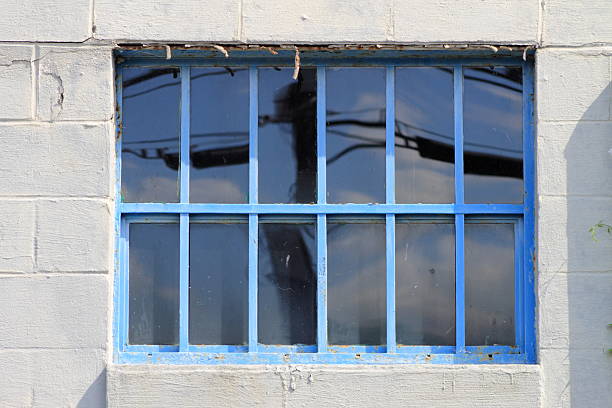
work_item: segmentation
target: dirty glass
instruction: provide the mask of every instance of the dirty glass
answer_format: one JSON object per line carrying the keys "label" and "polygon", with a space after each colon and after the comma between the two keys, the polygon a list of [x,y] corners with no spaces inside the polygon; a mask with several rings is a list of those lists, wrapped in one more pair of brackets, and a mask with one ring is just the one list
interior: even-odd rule
{"label": "dirty glass", "polygon": [[402,220],[396,224],[396,323],[397,343],[405,345],[455,345],[455,244],[454,223],[439,223],[409,222]]}
{"label": "dirty glass", "polygon": [[464,68],[464,141],[465,203],[508,203],[519,204],[523,202],[524,190],[523,186],[522,107],[522,72],[520,68],[497,67]]}
{"label": "dirty glass", "polygon": [[395,173],[396,203],[454,203],[454,119],[453,96],[453,70],[449,68],[427,67],[412,67],[408,68],[396,68],[395,85]]}
{"label": "dirty glass", "polygon": [[386,269],[385,246],[385,225],[383,219],[377,222],[365,221],[358,223],[339,220],[330,220],[327,227],[328,255],[327,271],[328,275],[328,331],[329,345],[384,345],[386,341],[386,303],[385,280]]}
{"label": "dirty glass", "polygon": [[315,225],[314,220],[306,222],[284,222],[272,220],[262,220],[259,225],[258,297],[258,333],[259,343],[273,345],[292,345],[299,344],[312,345],[316,344],[317,311],[316,287],[316,256]]}
{"label": "dirty glass", "polygon": [[514,305],[515,299],[514,228],[513,224],[493,223],[488,224],[476,223],[465,223],[465,251],[466,345],[515,345],[515,326]]}
{"label": "dirty glass", "polygon": [[192,68],[191,74],[190,157],[191,164],[190,181],[190,202],[199,203],[248,203],[249,121],[249,82],[248,67],[216,67],[214,68]]}
{"label": "dirty glass", "polygon": [[327,111],[327,203],[381,203],[385,201],[385,70],[381,68],[327,68]]}
{"label": "dirty glass", "polygon": [[248,312],[248,223],[211,223],[191,222],[190,230],[189,333],[190,344],[223,345],[243,345],[247,343]]}
{"label": "dirty glass", "polygon": [[259,104],[258,162],[259,166],[259,203],[316,203],[316,168],[317,164],[316,147],[316,68],[301,67],[297,80],[292,79],[293,69],[267,68],[259,69],[259,88],[258,92]]}
{"label": "dirty glass", "polygon": [[129,343],[144,345],[165,345],[178,344],[179,308],[179,223],[157,224],[131,223],[129,231]]}
{"label": "dirty glass", "polygon": [[178,202],[178,174],[180,145],[179,141],[180,129],[180,81],[178,68],[140,69],[123,69],[122,127],[121,132],[122,141],[121,164],[122,175],[121,188],[123,202]]}

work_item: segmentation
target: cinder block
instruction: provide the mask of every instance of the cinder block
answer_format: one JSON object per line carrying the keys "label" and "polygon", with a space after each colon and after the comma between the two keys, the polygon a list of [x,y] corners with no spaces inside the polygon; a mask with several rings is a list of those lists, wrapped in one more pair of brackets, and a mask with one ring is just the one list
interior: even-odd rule
{"label": "cinder block", "polygon": [[536,77],[538,118],[545,121],[568,120],[609,120],[611,98],[610,57],[589,51],[562,49],[543,49],[536,52]]}
{"label": "cinder block", "polygon": [[0,272],[32,272],[34,263],[34,243],[35,235],[34,206],[33,202],[25,201],[0,201],[0,232]]}
{"label": "cinder block", "polygon": [[514,44],[527,43],[532,44],[537,42],[539,7],[538,1],[526,0],[496,0],[482,1],[430,0],[405,0],[393,2],[394,18],[393,24],[394,40],[401,42],[449,42],[453,43],[472,42]]}
{"label": "cinder block", "polygon": [[111,226],[113,218],[108,202],[93,200],[46,200],[37,202],[38,220],[37,243],[38,248],[36,261],[39,271],[78,272],[106,272],[110,270],[111,262]]}
{"label": "cinder block", "polygon": [[107,47],[98,47],[94,48],[86,47],[41,47],[39,61],[38,119],[50,121],[65,120],[110,120],[113,116],[114,97],[112,69],[112,50]]}
{"label": "cinder block", "polygon": [[612,174],[612,157],[608,152],[612,147],[612,122],[581,122],[565,123],[542,122],[538,126],[537,156],[538,170],[538,194],[543,195],[585,195],[612,196],[612,177],[602,177],[602,175]]}
{"label": "cinder block", "polygon": [[108,197],[110,193],[110,162],[111,146],[114,142],[110,124],[99,124],[91,125],[72,123],[14,125],[4,122],[0,127],[0,139],[2,143],[0,147],[0,196],[89,196]]}
{"label": "cinder block", "polygon": [[612,331],[608,327],[610,320],[610,310],[612,310],[612,299],[608,289],[612,287],[612,272],[578,273],[560,273],[543,273],[539,275],[538,283],[539,313],[539,340],[540,348],[564,348],[598,350],[605,352],[608,348],[612,348]]}
{"label": "cinder block", "polygon": [[600,350],[541,350],[540,355],[540,363],[542,367],[544,383],[543,390],[543,408],[576,407],[607,407],[612,399],[612,359],[607,353]]}
{"label": "cinder block", "polygon": [[171,1],[167,0],[153,2],[142,0],[127,1],[121,0],[96,0],[94,14],[96,28],[94,36],[101,39],[121,40],[166,41],[235,41],[239,39],[240,10],[240,0],[211,1],[203,2],[196,0]]}
{"label": "cinder block", "polygon": [[73,407],[102,408],[106,406],[105,352],[101,350],[44,350],[0,350],[0,363],[3,373],[0,377],[0,407],[25,407],[42,408]]}
{"label": "cinder block", "polygon": [[601,221],[612,223],[612,198],[606,197],[583,197],[577,196],[563,197],[541,196],[539,200],[538,217],[538,271],[543,272],[593,272],[610,271],[612,263],[612,236],[600,231],[598,241],[593,241],[588,229]]}
{"label": "cinder block", "polygon": [[33,52],[33,47],[29,46],[18,46],[4,45],[0,47],[0,96],[1,100],[0,119],[30,119],[32,114],[31,110],[32,100],[32,74],[31,63]]}
{"label": "cinder block", "polygon": [[382,42],[391,40],[391,19],[392,1],[384,0],[374,3],[364,0],[338,0],[331,3],[325,0],[314,0],[308,1],[290,0],[282,2],[271,0],[245,0],[243,7],[243,26],[244,40],[248,42],[267,42],[276,43],[280,42],[297,43],[322,42],[326,43],[335,42]]}
{"label": "cinder block", "polygon": [[2,11],[0,15],[0,41],[64,42],[81,42],[87,39],[91,30],[90,13],[90,0],[3,0],[2,5]]}
{"label": "cinder block", "polygon": [[609,0],[547,0],[544,5],[543,20],[543,44],[548,45],[580,45],[612,42],[612,7]]}
{"label": "cinder block", "polygon": [[43,276],[39,275],[1,276],[0,281],[3,293],[0,299],[0,326],[4,328],[0,333],[0,349],[21,348],[105,348],[107,343],[108,305],[109,296],[107,276],[97,274],[63,275]]}

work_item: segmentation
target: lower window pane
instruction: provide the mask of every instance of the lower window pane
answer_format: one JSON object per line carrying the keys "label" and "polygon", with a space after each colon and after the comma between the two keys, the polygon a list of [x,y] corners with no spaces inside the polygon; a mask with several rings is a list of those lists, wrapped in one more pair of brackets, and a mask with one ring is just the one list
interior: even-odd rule
{"label": "lower window pane", "polygon": [[455,239],[454,224],[446,223],[398,222],[396,226],[396,321],[397,343],[405,345],[455,345]]}
{"label": "lower window pane", "polygon": [[259,343],[271,345],[290,345],[299,344],[312,345],[316,344],[317,311],[316,313],[316,255],[315,226],[314,221],[306,223],[274,222],[262,221],[259,226],[258,296],[258,335]]}
{"label": "lower window pane", "polygon": [[131,223],[129,230],[129,343],[145,345],[165,345],[178,344],[179,322],[178,318],[179,302],[179,225],[175,223],[161,224]]}
{"label": "lower window pane", "polygon": [[327,238],[328,242],[328,329],[329,343],[333,345],[386,345],[386,289],[385,225],[383,220],[379,222],[365,221],[361,223],[350,223],[339,221],[331,221],[328,226]]}
{"label": "lower window pane", "polygon": [[222,345],[243,345],[247,343],[248,312],[248,223],[190,223],[190,309],[189,338],[191,344]]}
{"label": "lower window pane", "polygon": [[514,303],[515,299],[514,224],[474,223],[465,223],[465,279],[466,301],[466,345],[515,345]]}

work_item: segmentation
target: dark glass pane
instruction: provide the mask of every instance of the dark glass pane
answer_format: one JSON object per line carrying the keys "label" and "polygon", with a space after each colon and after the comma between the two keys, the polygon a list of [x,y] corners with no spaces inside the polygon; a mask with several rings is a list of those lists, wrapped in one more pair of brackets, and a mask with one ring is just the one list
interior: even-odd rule
{"label": "dark glass pane", "polygon": [[396,68],[396,120],[395,124],[396,180],[396,203],[454,203],[454,118],[453,95],[453,70],[448,68],[411,68]]}
{"label": "dark glass pane", "polygon": [[180,129],[180,81],[178,69],[169,68],[165,69],[123,69],[122,143],[122,168],[121,193],[124,202],[178,202],[178,174],[180,145],[179,141]]}
{"label": "dark glass pane", "polygon": [[329,345],[384,345],[386,341],[386,292],[385,223],[342,223],[331,221],[328,225],[327,239],[328,243],[328,327]]}
{"label": "dark glass pane", "polygon": [[248,312],[248,224],[244,223],[221,224],[203,223],[190,223],[190,311],[189,338],[191,344],[240,345],[247,343]]}
{"label": "dark glass pane", "polygon": [[260,343],[289,345],[294,344],[316,345],[316,329],[317,325],[316,310],[316,257],[315,224],[270,223],[264,222],[259,224],[258,299],[258,338]]}
{"label": "dark glass pane", "polygon": [[247,68],[214,67],[216,68],[193,68],[191,72],[191,124],[190,157],[191,161],[190,186],[190,201],[198,203],[248,203],[249,121],[249,77]]}
{"label": "dark glass pane", "polygon": [[443,224],[409,223],[401,222],[396,224],[396,319],[397,343],[407,345],[455,345],[455,243],[454,224]]}
{"label": "dark glass pane", "polygon": [[179,319],[179,224],[155,224],[131,223],[129,230],[129,344],[169,345],[178,343]]}
{"label": "dark glass pane", "polygon": [[522,108],[522,74],[520,68],[496,67],[464,69],[464,145],[465,203],[522,203],[524,191],[523,187]]}
{"label": "dark glass pane", "polygon": [[316,203],[316,168],[317,164],[316,147],[316,68],[304,68],[300,69],[297,81],[292,79],[293,69],[275,69],[271,68],[259,70],[259,144],[258,148],[259,178],[259,203]]}
{"label": "dark glass pane", "polygon": [[385,201],[385,71],[381,68],[327,68],[327,202],[332,203],[379,203]]}
{"label": "dark glass pane", "polygon": [[465,223],[465,279],[466,301],[466,345],[515,345],[514,302],[515,298],[514,229],[513,224],[487,224]]}

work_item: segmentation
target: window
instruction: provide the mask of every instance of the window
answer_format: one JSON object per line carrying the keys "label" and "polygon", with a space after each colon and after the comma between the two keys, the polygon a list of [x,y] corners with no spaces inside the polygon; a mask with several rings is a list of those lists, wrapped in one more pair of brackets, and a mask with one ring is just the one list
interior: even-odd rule
{"label": "window", "polygon": [[117,362],[134,363],[514,363],[535,363],[533,270],[534,232],[533,196],[532,66],[518,55],[502,51],[495,58],[478,56],[466,60],[450,53],[420,55],[391,51],[303,52],[295,81],[293,52],[236,51],[227,59],[211,51],[177,50],[169,61],[156,51],[121,51],[117,64],[118,132],[117,278],[115,285],[115,356]]}

